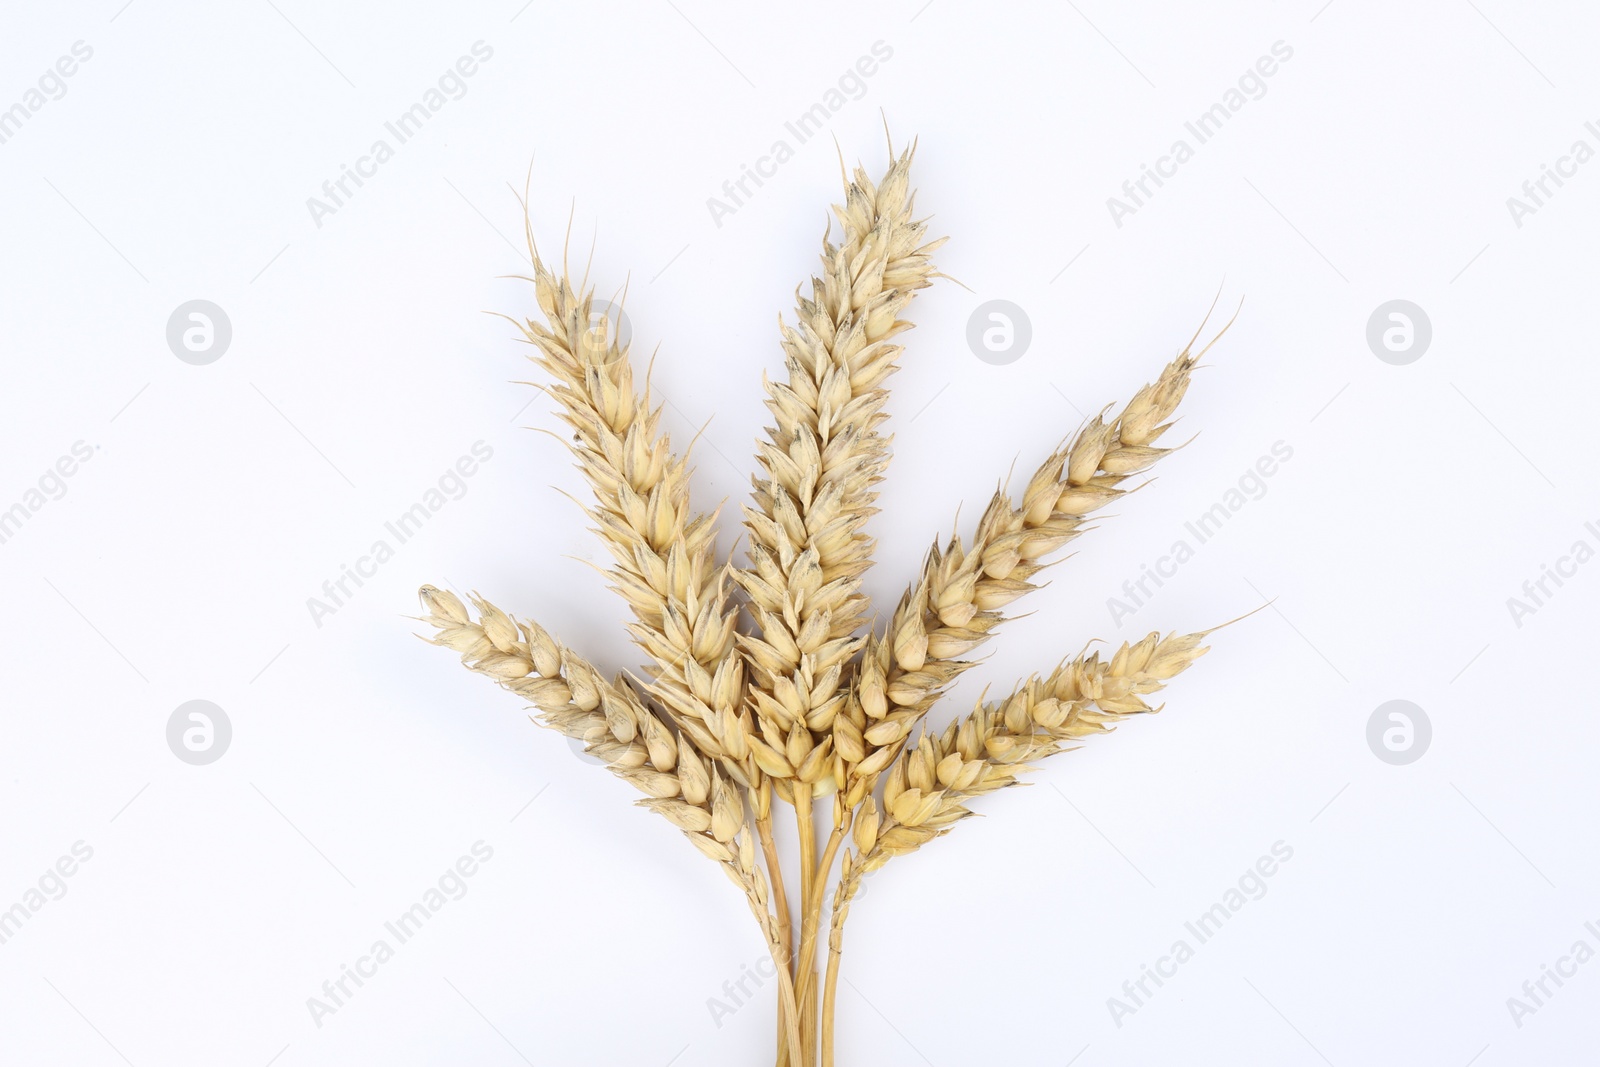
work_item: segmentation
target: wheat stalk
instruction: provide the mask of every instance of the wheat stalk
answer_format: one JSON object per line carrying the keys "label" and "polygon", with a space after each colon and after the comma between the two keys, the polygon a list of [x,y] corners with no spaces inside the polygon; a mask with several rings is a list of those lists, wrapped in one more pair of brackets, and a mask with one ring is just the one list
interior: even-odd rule
{"label": "wheat stalk", "polygon": [[[915,146],[895,155],[876,185],[859,167],[846,181],[838,244],[824,236],[822,270],[782,331],[785,378],[764,381],[774,424],[759,444],[752,502],[744,509],[750,563],[738,568],[715,555],[716,516],[691,509],[687,461],[674,452],[609,315],[596,324],[592,289],[540,260],[524,205],[539,320],[514,320],[543,370],[594,500],[585,510],[612,556],[609,578],[634,614],[628,632],[650,658],[643,681],[622,674],[610,679],[543,629],[473,597],[477,618],[455,595],[427,586],[420,591],[432,642],[458,651],[465,665],[532,703],[540,723],[582,740],[587,750],[645,795],[638,803],[668,820],[740,887],[779,970],[778,1067],[832,1067],[834,1002],[846,920],[864,875],[952,830],[976,799],[1015,783],[1033,764],[1129,716],[1154,710],[1144,700],[1201,656],[1207,634],[1149,636],[1106,657],[1082,654],[938,731],[925,718],[1045,565],[1045,558],[1081,534],[1090,515],[1130,490],[1123,484],[1173,450],[1160,445],[1200,358],[1194,339],[1114,416],[1103,410],[1036,469],[1016,502],[1004,488],[993,496],[970,541],[934,547],[883,630],[863,629],[870,606],[860,589],[874,549],[866,529],[888,461],[884,406],[909,303],[936,276],[925,222],[916,219],[909,173]],[[799,941],[795,940],[771,810],[774,797],[794,806],[799,848]],[[835,864],[825,980],[818,982],[816,959]],[[820,849],[814,802],[831,796],[831,829]]]}
{"label": "wheat stalk", "polygon": [[621,677],[609,682],[595,668],[534,623],[517,621],[479,596],[473,598],[480,617],[476,622],[456,595],[425,585],[418,594],[428,614],[422,618],[438,631],[427,641],[458,651],[465,665],[531,702],[539,711],[538,722],[584,742],[585,750],[603,761],[607,769],[647,795],[637,803],[668,819],[704,855],[716,862],[746,895],[787,989],[785,1011],[798,1042],[797,1019],[789,973],[790,960],[775,918],[768,910],[769,885],[765,874],[755,861],[755,844],[746,824],[745,799],[709,759],[673,728]]}
{"label": "wheat stalk", "polygon": [[[925,242],[926,224],[916,220],[909,176],[915,145],[896,157],[877,186],[860,167],[846,187],[845,202],[833,208],[843,234],[837,246],[824,235],[821,274],[812,279],[810,298],[797,294],[796,325],[781,325],[787,380],[763,379],[774,423],[758,450],[754,500],[745,510],[751,564],[736,574],[757,632],[738,638],[753,675],[749,695],[761,736],[749,739],[755,762],[775,779],[795,808],[799,836],[802,921],[799,980],[802,1011],[811,1018],[814,950],[823,901],[815,886],[819,864],[811,812],[813,797],[834,787],[834,722],[848,697],[847,673],[868,601],[860,592],[862,576],[871,565],[872,540],[862,532],[888,461],[887,441],[877,431],[887,393],[883,387],[903,349],[892,340],[911,325],[898,317],[918,291],[932,283],[932,254],[944,241]],[[832,851],[825,854],[822,870],[831,866]]]}
{"label": "wheat stalk", "polygon": [[1097,653],[1070,659],[1045,676],[1032,675],[1003,700],[980,704],[972,713],[935,736],[924,730],[916,745],[901,753],[886,776],[881,805],[869,794],[858,811],[852,831],[854,850],[845,853],[830,918],[829,953],[822,1008],[823,1065],[832,1067],[832,1023],[844,928],[851,902],[865,875],[879,869],[892,858],[916,851],[973,814],[967,802],[1013,785],[1040,760],[1067,749],[1063,743],[1111,730],[1112,724],[1133,715],[1155,711],[1142,698],[1156,692],[1209,650],[1201,643],[1211,631],[1185,635],[1151,633],[1136,644],[1123,644],[1111,658],[1103,661]]}

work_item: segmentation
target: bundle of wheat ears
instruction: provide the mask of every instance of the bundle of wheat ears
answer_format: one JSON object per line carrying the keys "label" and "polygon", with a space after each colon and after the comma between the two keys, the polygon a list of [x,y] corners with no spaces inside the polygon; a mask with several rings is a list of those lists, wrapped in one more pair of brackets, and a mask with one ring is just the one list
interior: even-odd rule
{"label": "bundle of wheat ears", "polygon": [[[933,548],[885,626],[871,619],[862,587],[875,543],[865,530],[889,457],[884,407],[909,303],[935,276],[935,241],[915,214],[909,175],[914,146],[896,156],[876,186],[859,167],[834,212],[843,233],[824,235],[821,272],[782,329],[785,376],[764,382],[773,423],[758,446],[752,499],[744,509],[748,558],[744,565],[717,556],[715,515],[692,510],[687,460],[674,452],[609,312],[598,319],[587,282],[547,268],[526,224],[540,321],[516,321],[572,434],[569,444],[595,495],[587,513],[615,561],[608,576],[634,613],[629,632],[651,660],[641,676],[607,675],[536,622],[515,618],[476,594],[471,612],[454,594],[426,585],[420,592],[433,642],[460,653],[464,663],[534,705],[538,721],[569,736],[646,796],[638,803],[665,818],[740,888],[760,927],[778,973],[778,1067],[832,1066],[835,999],[846,919],[865,875],[951,831],[975,798],[1012,785],[1037,762],[1131,715],[1154,710],[1144,701],[1206,652],[1201,634],[1148,636],[1107,656],[1079,654],[938,730],[926,717],[1056,552],[1083,531],[1088,516],[1135,488],[1124,484],[1172,450],[1159,446],[1203,352],[1191,353],[1196,338],[1113,416],[1109,406],[1039,464],[1020,495],[997,490],[970,539]],[[785,872],[776,832],[790,807],[798,837],[798,863]]]}

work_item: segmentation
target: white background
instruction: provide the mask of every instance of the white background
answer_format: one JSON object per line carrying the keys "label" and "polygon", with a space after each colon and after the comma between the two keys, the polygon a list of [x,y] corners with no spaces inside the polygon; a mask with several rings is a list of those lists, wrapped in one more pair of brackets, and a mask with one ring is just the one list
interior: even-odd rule
{"label": "white background", "polygon": [[[933,536],[970,523],[1011,465],[1027,471],[1089,411],[1127,397],[1182,346],[1215,294],[1244,311],[1189,392],[1181,434],[1199,436],[1053,572],[942,714],[1098,638],[1207,627],[1272,600],[1168,691],[1168,710],[1059,758],[946,839],[884,870],[852,912],[840,1004],[840,1064],[1572,1064],[1591,1061],[1600,962],[1590,962],[1517,1026],[1506,1002],[1600,923],[1592,650],[1600,565],[1586,565],[1518,627],[1506,603],[1600,520],[1592,430],[1599,163],[1579,171],[1519,228],[1505,203],[1600,119],[1593,10],[1484,1],[1119,5],[736,3],[373,5],[332,10],[293,0],[212,5],[112,0],[8,14],[0,42],[0,107],[10,107],[79,39],[94,55],[0,150],[4,383],[0,508],[12,506],[79,440],[94,456],[3,546],[5,722],[0,759],[0,909],[17,902],[79,840],[94,854],[0,951],[0,1060],[8,1064],[754,1064],[771,1055],[772,987],[728,1019],[707,1007],[763,950],[739,895],[617,782],[529,723],[518,702],[412,636],[417,585],[477,589],[615,670],[639,664],[571,494],[582,495],[551,414],[509,325],[482,312],[529,313],[515,197],[532,163],[532,218],[543,250],[558,253],[571,212],[573,253],[607,296],[629,282],[628,311],[680,447],[698,430],[696,502],[737,512],[764,417],[759,376],[781,370],[775,319],[813,269],[842,154],[882,172],[885,114],[897,143],[920,137],[914,175],[950,277],[919,297],[890,408],[897,460],[871,529],[882,541],[867,588],[887,612]],[[316,1025],[306,1005],[480,839],[494,858],[342,1008]],[[480,439],[494,458],[338,612],[316,623],[306,605]],[[1133,618],[1114,624],[1106,603],[1281,440],[1294,456]],[[880,40],[894,53],[828,125],[719,228],[705,205]],[[1280,40],[1294,56],[1146,205],[1116,226],[1106,204]],[[305,206],[480,39],[494,57],[320,228]],[[1107,1004],[1280,840],[1294,856],[1155,996],[1117,1026]],[[208,367],[181,363],[164,340],[168,315],[193,298],[217,302],[232,320],[232,346]],[[992,367],[965,346],[968,315],[995,297],[1027,309],[1034,341],[1017,363]],[[225,708],[234,740],[218,763],[190,767],[167,749],[167,718],[191,698]],[[1373,309],[1401,297],[1426,309],[1434,340],[1412,365],[1381,363],[1364,339]],[[1420,761],[1391,767],[1367,748],[1368,716],[1391,698],[1424,708],[1434,737]]]}

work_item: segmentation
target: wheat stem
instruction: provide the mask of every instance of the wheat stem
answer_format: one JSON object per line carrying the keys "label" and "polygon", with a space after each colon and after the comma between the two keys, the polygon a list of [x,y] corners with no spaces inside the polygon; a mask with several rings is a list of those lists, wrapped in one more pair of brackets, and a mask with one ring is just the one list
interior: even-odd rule
{"label": "wheat stem", "polygon": [[780,860],[773,834],[770,812],[756,819],[757,829],[773,889],[774,907],[782,942],[792,954],[792,931],[791,920]]}
{"label": "wheat stem", "polygon": [[[783,1030],[788,1049],[800,1048],[802,1037],[802,1022],[797,1006],[797,1000],[793,979],[789,972],[789,963],[786,953],[776,939],[776,930],[768,928],[768,947],[778,975],[780,1004],[779,1009],[779,1022]],[[777,1061],[778,1067],[784,1067],[786,1061],[792,1063],[792,1055],[787,1055],[785,1049],[780,1047]]]}
{"label": "wheat stem", "polygon": [[821,1067],[834,1067],[834,1022],[836,999],[836,990],[839,972],[840,957],[830,944],[824,984],[821,1024]]}
{"label": "wheat stem", "polygon": [[[761,788],[766,795],[765,804],[766,810],[756,816],[757,830],[771,883],[777,928],[784,955],[783,959],[775,962],[783,973],[790,974],[794,965],[793,932],[781,862],[773,834],[770,806],[770,781],[763,781]],[[778,1067],[786,1067],[789,1061],[789,1045],[786,1032],[787,1020],[780,1002],[778,1021]]]}
{"label": "wheat stem", "polygon": [[810,906],[804,920],[800,953],[797,971],[805,985],[801,995],[814,1001],[817,976],[815,966],[822,912],[826,897],[827,882],[846,832],[842,826],[836,825],[829,837],[814,877]]}
{"label": "wheat stem", "polygon": [[812,790],[809,784],[794,783],[793,800],[799,839],[802,916],[800,957],[796,960],[795,979],[803,1031],[799,1057],[800,1067],[814,1067],[815,1005],[811,995],[814,977],[804,966],[806,934],[814,907],[815,877],[817,862]]}

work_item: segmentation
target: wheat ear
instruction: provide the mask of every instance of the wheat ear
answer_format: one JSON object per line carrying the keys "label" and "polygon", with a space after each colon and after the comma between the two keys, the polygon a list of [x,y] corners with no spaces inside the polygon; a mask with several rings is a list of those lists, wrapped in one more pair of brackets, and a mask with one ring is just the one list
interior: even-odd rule
{"label": "wheat ear", "polygon": [[557,276],[535,257],[533,280],[544,323],[528,320],[517,323],[536,350],[535,361],[555,379],[547,391],[559,402],[561,416],[575,432],[570,446],[595,494],[595,505],[587,510],[615,562],[609,576],[636,616],[629,632],[654,662],[649,691],[665,705],[702,753],[727,760],[731,770],[749,756],[738,719],[743,683],[741,660],[732,653],[735,619],[725,568],[714,559],[715,515],[692,514],[689,501],[689,469],[660,428],[660,407],[651,408],[648,387],[636,392],[627,346],[620,343],[614,322],[591,326],[592,292],[577,292],[565,272]]}
{"label": "wheat ear", "polygon": [[594,667],[535,623],[515,620],[481,597],[472,598],[479,617],[475,622],[465,605],[453,594],[425,585],[419,595],[437,634],[427,640],[459,652],[465,665],[533,703],[541,723],[584,742],[585,750],[603,761],[608,769],[647,795],[641,803],[667,818],[709,857],[723,864],[734,863],[743,808],[723,775],[644,701],[622,677],[608,682]]}
{"label": "wheat ear", "polygon": [[821,275],[812,278],[810,298],[798,295],[794,326],[781,323],[786,379],[763,379],[774,424],[759,447],[753,502],[744,510],[751,564],[736,574],[758,634],[738,638],[753,675],[751,691],[763,739],[753,746],[763,768],[778,778],[789,778],[805,759],[826,760],[802,734],[826,736],[845,697],[844,678],[867,601],[860,593],[861,575],[869,568],[873,541],[863,532],[888,460],[887,439],[879,433],[886,382],[903,348],[892,340],[912,325],[898,316],[935,274],[931,255],[944,241],[925,241],[926,223],[915,219],[909,173],[915,146],[896,156],[876,186],[859,167],[834,212],[843,232],[839,244],[824,236]]}
{"label": "wheat ear", "polygon": [[1062,750],[1062,743],[1104,732],[1121,719],[1155,710],[1142,698],[1158,691],[1207,651],[1203,633],[1185,635],[1152,633],[1136,643],[1122,645],[1108,660],[1094,653],[1067,661],[1049,674],[1031,676],[1004,699],[983,704],[936,736],[926,732],[896,760],[885,780],[881,810],[870,797],[855,828],[859,865],[867,874],[894,856],[907,854],[950,829],[969,814],[964,802],[1008,786],[1035,761]]}
{"label": "wheat ear", "polygon": [[608,769],[647,795],[637,803],[668,819],[703,854],[717,863],[745,894],[786,984],[780,990],[792,1041],[798,1041],[798,1016],[792,983],[786,983],[791,962],[775,918],[769,910],[769,882],[756,861],[756,842],[748,825],[742,791],[642,699],[622,677],[609,682],[593,666],[534,623],[516,620],[481,597],[473,597],[479,620],[475,621],[457,596],[427,585],[418,593],[436,634],[424,640],[458,651],[465,665],[533,703],[540,723],[584,742],[586,751],[603,760]]}
{"label": "wheat ear", "polygon": [[980,704],[972,713],[935,736],[925,730],[915,746],[901,753],[885,778],[882,806],[870,794],[863,801],[852,826],[853,851],[846,850],[830,916],[829,953],[823,996],[824,1067],[831,1067],[831,1024],[844,925],[862,878],[897,856],[912,853],[974,813],[966,805],[970,800],[1013,785],[1038,761],[1066,749],[1064,743],[1110,730],[1118,720],[1156,710],[1144,701],[1209,650],[1202,642],[1211,631],[1185,635],[1151,633],[1137,643],[1124,644],[1107,660],[1095,653],[1070,659],[1047,675],[1032,675],[1003,700]]}

